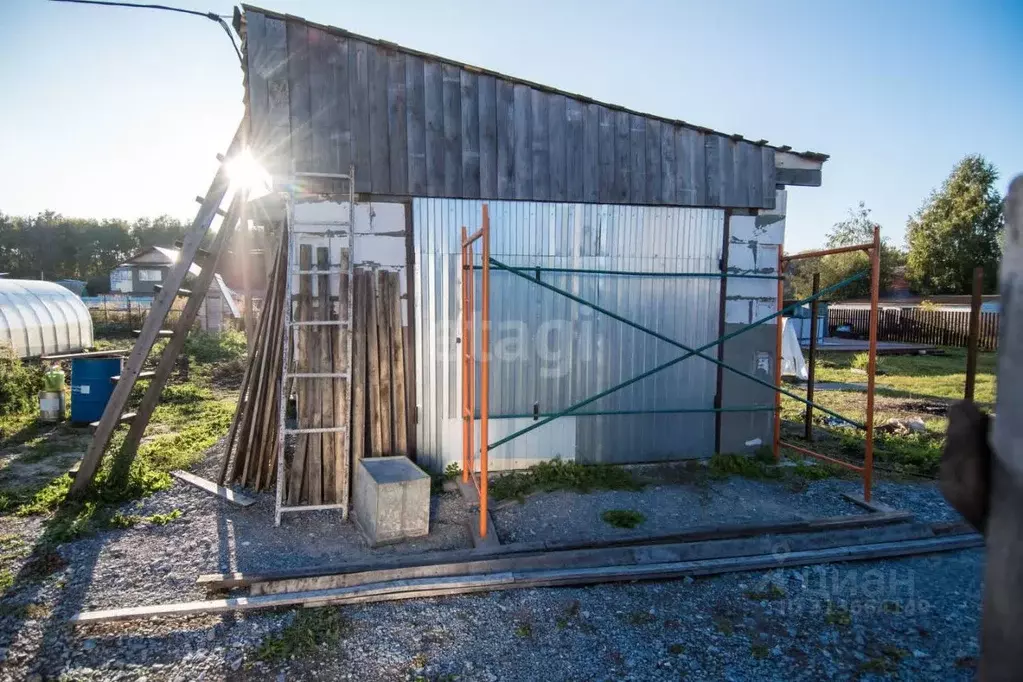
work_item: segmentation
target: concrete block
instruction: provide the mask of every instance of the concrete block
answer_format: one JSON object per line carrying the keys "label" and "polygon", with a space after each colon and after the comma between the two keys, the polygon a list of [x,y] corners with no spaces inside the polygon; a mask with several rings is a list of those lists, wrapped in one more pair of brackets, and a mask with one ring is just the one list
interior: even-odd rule
{"label": "concrete block", "polygon": [[355,476],[354,501],[355,521],[371,546],[375,546],[427,535],[429,531],[430,499],[430,477],[404,456],[394,456],[362,459],[358,463]]}

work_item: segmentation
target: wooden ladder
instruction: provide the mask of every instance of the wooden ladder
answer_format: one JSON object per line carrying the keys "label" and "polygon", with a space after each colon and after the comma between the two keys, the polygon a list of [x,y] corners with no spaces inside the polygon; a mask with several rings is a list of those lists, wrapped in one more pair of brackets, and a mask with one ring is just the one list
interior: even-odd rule
{"label": "wooden ladder", "polygon": [[80,498],[94,480],[103,456],[138,378],[156,340],[162,337],[161,328],[177,296],[183,292],[181,286],[190,267],[200,251],[199,247],[216,215],[223,215],[223,222],[202,265],[202,270],[190,292],[184,309],[175,326],[146,392],[111,471],[111,481],[126,480],[140,441],[197,315],[201,303],[213,279],[219,258],[226,249],[244,208],[241,191],[236,193],[226,214],[220,207],[231,185],[226,165],[243,148],[244,122],[237,130],[225,156],[218,156],[220,165],[189,229],[182,241],[178,260],[170,269],[160,291],[156,295],[137,339],[95,430],[93,437],[69,491],[68,498]]}
{"label": "wooden ladder", "polygon": [[[352,365],[354,262],[354,167],[346,174],[294,172],[287,203],[287,248],[283,330],[285,337],[280,379],[279,425],[277,434],[275,526],[279,526],[284,512],[341,509],[343,519],[347,519],[350,493],[350,413],[352,401]],[[296,184],[316,179],[343,182],[348,190],[342,194],[347,202],[347,219],[329,224],[301,224],[295,220]],[[286,428],[290,379],[298,396],[295,428]],[[285,465],[286,435],[297,435],[297,444],[290,468]],[[319,354],[318,364],[332,366],[333,371],[309,371],[313,354]],[[337,275],[338,311],[331,302],[331,274]],[[311,336],[312,330],[330,328],[330,335]],[[319,318],[313,315],[312,301],[319,300]],[[331,261],[335,256],[335,239],[342,240],[336,261]],[[294,288],[295,279],[299,282],[298,302]],[[314,247],[318,254],[314,265],[312,255]],[[293,314],[297,302],[299,319]],[[344,360],[339,355],[343,347],[345,351]],[[304,495],[308,504],[298,502]]]}

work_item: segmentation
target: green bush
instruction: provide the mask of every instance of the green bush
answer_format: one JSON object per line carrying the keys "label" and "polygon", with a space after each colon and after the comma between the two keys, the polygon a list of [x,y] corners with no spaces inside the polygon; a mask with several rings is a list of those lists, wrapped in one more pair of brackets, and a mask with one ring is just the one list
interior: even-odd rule
{"label": "green bush", "polygon": [[185,353],[191,358],[200,363],[211,363],[224,362],[244,358],[247,352],[247,347],[244,333],[236,331],[225,331],[220,333],[204,332],[197,332],[190,335],[185,341]]}
{"label": "green bush", "polygon": [[42,365],[38,363],[23,363],[14,352],[12,348],[4,344],[0,344],[0,414],[8,415],[26,413],[35,409],[38,391],[42,390],[43,382],[43,372]]}

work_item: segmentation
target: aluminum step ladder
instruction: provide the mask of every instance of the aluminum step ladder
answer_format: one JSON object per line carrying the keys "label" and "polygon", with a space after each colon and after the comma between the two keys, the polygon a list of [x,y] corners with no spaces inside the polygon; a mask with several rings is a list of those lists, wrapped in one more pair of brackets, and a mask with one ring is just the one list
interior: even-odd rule
{"label": "aluminum step ladder", "polygon": [[[287,274],[283,328],[286,339],[280,381],[279,426],[277,436],[277,469],[275,526],[280,526],[282,515],[289,512],[342,509],[342,519],[347,519],[351,487],[346,481],[340,501],[326,504],[286,505],[285,457],[286,435],[343,433],[342,455],[345,461],[350,463],[352,384],[351,378],[352,358],[354,267],[354,215],[355,193],[354,166],[346,174],[307,172],[294,172],[287,196]],[[346,387],[345,415],[334,414],[334,424],[330,426],[304,427],[296,421],[296,428],[287,428],[287,405],[296,381],[329,381],[344,379]],[[348,372],[301,372],[294,367],[296,358],[292,357],[292,346],[297,344],[297,330],[307,327],[333,327],[335,344],[342,330],[347,330],[345,343]],[[346,220],[317,225],[315,230],[302,229],[295,219],[296,196],[302,184],[317,180],[339,182],[347,186],[346,191],[338,193],[348,202]],[[335,320],[321,317],[328,311],[319,309],[320,319],[294,320],[295,296],[294,285],[299,276],[311,276],[317,287],[321,286],[325,275],[328,286],[327,301],[331,300],[331,275],[336,275],[339,295],[341,273],[348,276],[347,293]],[[299,261],[299,248],[303,242],[327,247],[328,259],[325,268],[315,263],[304,270]],[[340,255],[346,246],[348,257],[337,262],[331,260]],[[328,303],[328,310],[333,310],[333,303]]]}

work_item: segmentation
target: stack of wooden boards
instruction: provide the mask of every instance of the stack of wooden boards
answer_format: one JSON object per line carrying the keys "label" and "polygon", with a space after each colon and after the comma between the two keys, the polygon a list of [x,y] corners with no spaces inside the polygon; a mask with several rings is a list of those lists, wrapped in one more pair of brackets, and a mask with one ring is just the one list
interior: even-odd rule
{"label": "stack of wooden boards", "polygon": [[123,608],[81,613],[71,619],[75,624],[162,616],[174,616],[299,605],[318,606],[430,597],[508,589],[577,585],[636,580],[661,580],[681,577],[904,556],[980,547],[984,539],[963,524],[915,524],[910,513],[897,512],[816,519],[753,526],[745,525],[698,528],[675,534],[553,544],[542,542],[519,543],[492,548],[385,558],[372,563],[355,563],[259,574],[230,573],[201,576],[197,580],[211,592],[239,591],[238,596],[172,604]]}
{"label": "stack of wooden boards", "polygon": [[[407,351],[402,323],[402,304],[399,272],[356,269],[354,284],[348,281],[348,249],[340,249],[339,260],[322,247],[299,243],[297,247],[299,270],[325,273],[296,275],[297,289],[293,289],[291,372],[302,375],[291,380],[286,389],[294,398],[294,429],[320,429],[351,425],[350,449],[342,432],[302,433],[286,440],[285,491],[287,505],[349,504],[353,464],[363,457],[408,454],[409,412],[407,401]],[[253,352],[242,381],[240,402],[230,429],[219,484],[237,483],[258,491],[272,488],[276,479],[281,370],[286,339],[283,329],[287,255],[285,246],[280,247],[270,275],[266,299],[257,327]],[[353,380],[350,405],[346,377],[309,378],[312,374],[343,374]],[[353,315],[347,309],[348,287],[353,286]],[[352,333],[352,358],[347,357],[348,333]],[[351,332],[343,322],[351,319]]]}

